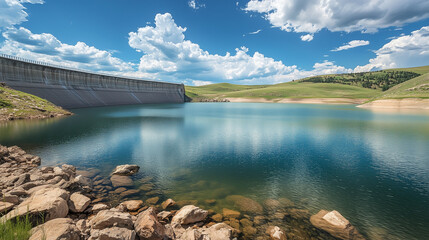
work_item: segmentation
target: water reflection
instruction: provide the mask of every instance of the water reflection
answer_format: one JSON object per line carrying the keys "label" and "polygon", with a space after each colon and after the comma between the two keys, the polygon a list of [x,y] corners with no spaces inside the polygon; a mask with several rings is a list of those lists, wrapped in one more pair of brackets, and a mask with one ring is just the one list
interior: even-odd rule
{"label": "water reflection", "polygon": [[217,211],[228,205],[226,196],[237,194],[252,198],[262,203],[265,199],[285,197],[315,213],[321,209],[337,209],[366,235],[390,233],[390,238],[407,239],[421,239],[429,235],[426,225],[429,221],[428,199],[429,187],[429,115],[380,114],[346,105],[342,106],[279,104],[225,104],[208,103],[202,104],[131,106],[126,107],[83,109],[77,111],[75,116],[61,120],[11,124],[0,127],[0,143],[7,145],[17,144],[34,154],[40,155],[45,165],[68,163],[80,166],[100,168],[107,175],[116,164],[133,163],[141,166],[143,177],[153,177],[153,183],[159,191],[177,200],[196,200],[202,203],[208,199],[215,199],[218,203],[210,207]]}

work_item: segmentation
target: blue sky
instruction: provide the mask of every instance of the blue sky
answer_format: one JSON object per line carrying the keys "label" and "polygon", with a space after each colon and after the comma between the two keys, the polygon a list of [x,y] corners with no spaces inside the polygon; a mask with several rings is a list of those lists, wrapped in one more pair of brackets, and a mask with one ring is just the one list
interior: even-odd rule
{"label": "blue sky", "polygon": [[312,0],[152,0],[90,0],[0,0],[0,52],[11,55],[105,73],[197,85],[222,82],[241,84],[272,84],[319,74],[341,73],[378,70],[387,68],[429,65],[429,1],[425,0],[363,0],[359,1],[337,0],[326,1]]}

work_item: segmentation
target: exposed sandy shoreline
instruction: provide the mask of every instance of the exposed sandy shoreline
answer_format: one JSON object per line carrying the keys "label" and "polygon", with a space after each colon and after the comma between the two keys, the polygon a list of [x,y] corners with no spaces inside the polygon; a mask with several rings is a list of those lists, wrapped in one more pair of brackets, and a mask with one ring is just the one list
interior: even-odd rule
{"label": "exposed sandy shoreline", "polygon": [[425,110],[429,110],[429,99],[409,98],[405,98],[407,99],[385,99],[377,100],[357,106],[358,107],[362,108],[381,109],[412,109],[419,110],[417,109]]}
{"label": "exposed sandy shoreline", "polygon": [[225,98],[231,102],[246,102],[251,103],[249,102],[258,103],[291,103],[312,104],[361,104],[367,101],[369,99],[359,99],[337,98],[281,98],[269,100],[262,98]]}

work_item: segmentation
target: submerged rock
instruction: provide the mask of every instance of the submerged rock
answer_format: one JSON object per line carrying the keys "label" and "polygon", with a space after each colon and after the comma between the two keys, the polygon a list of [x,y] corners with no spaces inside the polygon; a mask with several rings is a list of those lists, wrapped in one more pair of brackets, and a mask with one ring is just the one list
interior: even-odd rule
{"label": "submerged rock", "polygon": [[240,212],[225,208],[224,207],[222,212],[224,217],[227,218],[238,218],[241,214]]}
{"label": "submerged rock", "polygon": [[140,167],[136,165],[132,165],[126,164],[125,165],[121,165],[116,167],[112,173],[112,175],[120,175],[129,176],[134,174],[138,172],[140,168]]}
{"label": "submerged rock", "polygon": [[127,176],[117,175],[112,175],[110,179],[114,187],[120,187],[133,186],[133,182],[131,178]]}
{"label": "submerged rock", "polygon": [[168,199],[162,203],[161,206],[163,209],[166,209],[175,205],[176,203],[175,201],[171,199]]}
{"label": "submerged rock", "polygon": [[31,232],[31,236],[29,240],[80,240],[80,232],[74,223],[72,219],[68,218],[58,218],[49,221],[32,229]]}
{"label": "submerged rock", "polygon": [[263,207],[257,202],[249,198],[239,195],[231,195],[226,197],[226,200],[234,203],[235,206],[242,211],[257,214],[259,214],[263,212]]}
{"label": "submerged rock", "polygon": [[277,226],[269,226],[266,231],[266,232],[270,237],[273,240],[286,240],[287,238],[283,230],[282,230]]}
{"label": "submerged rock", "polygon": [[357,230],[356,228],[351,225],[349,221],[342,216],[338,211],[333,211],[329,212],[325,210],[321,210],[316,214],[310,217],[310,221],[314,226],[327,232],[333,236],[345,240],[361,240],[365,239]]}

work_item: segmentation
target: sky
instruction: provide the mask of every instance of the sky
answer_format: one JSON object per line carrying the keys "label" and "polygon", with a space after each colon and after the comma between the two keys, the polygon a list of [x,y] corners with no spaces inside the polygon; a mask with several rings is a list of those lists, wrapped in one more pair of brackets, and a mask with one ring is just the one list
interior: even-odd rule
{"label": "sky", "polygon": [[30,0],[0,0],[0,53],[53,64],[108,74],[192,85],[201,85],[224,82],[236,84],[274,84],[322,74],[347,73],[429,65],[429,0],[423,0],[267,0]]}

